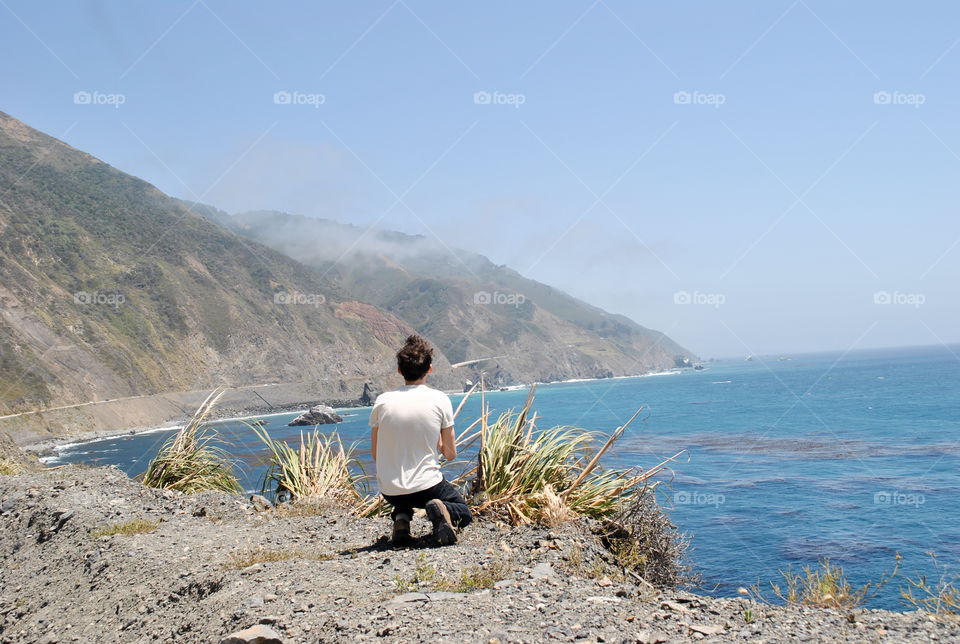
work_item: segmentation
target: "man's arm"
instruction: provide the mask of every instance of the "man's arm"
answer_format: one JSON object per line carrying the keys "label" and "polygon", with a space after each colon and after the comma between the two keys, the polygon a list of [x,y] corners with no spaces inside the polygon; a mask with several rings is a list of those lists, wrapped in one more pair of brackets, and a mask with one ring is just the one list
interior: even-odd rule
{"label": "man's arm", "polygon": [[371,440],[372,448],[371,446],[372,457],[375,463],[377,458],[377,447],[378,429],[380,427],[376,426],[371,428]]}
{"label": "man's arm", "polygon": [[451,461],[457,457],[457,450],[455,442],[454,429],[452,426],[441,429],[440,439],[438,443],[438,448],[447,460]]}

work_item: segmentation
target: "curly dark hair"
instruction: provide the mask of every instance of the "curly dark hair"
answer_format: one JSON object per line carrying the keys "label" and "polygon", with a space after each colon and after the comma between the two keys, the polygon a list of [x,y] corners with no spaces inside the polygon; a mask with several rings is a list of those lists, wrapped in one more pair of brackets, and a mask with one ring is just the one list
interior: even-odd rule
{"label": "curly dark hair", "polygon": [[427,341],[415,333],[407,338],[405,344],[397,353],[397,362],[400,371],[405,380],[409,382],[418,380],[428,373],[432,364],[433,350]]}

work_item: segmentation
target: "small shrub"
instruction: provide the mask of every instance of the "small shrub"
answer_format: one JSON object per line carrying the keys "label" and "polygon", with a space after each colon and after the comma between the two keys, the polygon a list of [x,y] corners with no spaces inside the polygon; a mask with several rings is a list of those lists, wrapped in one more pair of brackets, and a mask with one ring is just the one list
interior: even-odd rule
{"label": "small shrub", "polygon": [[92,530],[90,532],[91,537],[96,538],[105,536],[120,535],[128,536],[151,532],[159,526],[163,519],[152,521],[141,519],[135,519],[122,523],[115,523],[110,526]]}
{"label": "small shrub", "polygon": [[329,498],[354,507],[364,500],[358,489],[358,484],[350,468],[358,463],[353,455],[354,445],[345,449],[336,431],[327,437],[322,435],[315,429],[310,435],[301,432],[299,446],[296,450],[285,442],[273,440],[264,428],[251,427],[266,445],[269,451],[267,467],[261,487],[262,493],[275,495],[286,492],[295,500]]}
{"label": "small shrub", "polygon": [[574,574],[590,579],[599,579],[603,577],[618,576],[618,573],[612,570],[609,564],[604,560],[602,556],[595,556],[589,563],[584,560],[582,548],[578,545],[574,544],[565,554],[566,564],[566,568]]}
{"label": "small shrub", "polygon": [[462,571],[456,579],[440,578],[434,585],[435,590],[464,593],[490,588],[498,581],[507,578],[511,569],[509,562],[499,561],[490,562],[486,567],[475,565],[468,569]]}
{"label": "small shrub", "polygon": [[417,556],[417,564],[413,575],[409,579],[399,574],[395,578],[395,582],[397,586],[398,592],[403,593],[421,589],[433,582],[436,576],[436,569],[431,564],[427,563],[425,555],[422,553]]}
{"label": "small shrub", "polygon": [[686,561],[690,543],[688,536],[680,532],[656,502],[653,492],[649,489],[630,500],[617,515],[605,520],[602,525],[601,540],[603,544],[612,555],[613,563],[625,578],[649,583],[654,586],[669,587],[685,584],[697,584],[700,580]]}
{"label": "small shrub", "polygon": [[142,478],[143,484],[150,487],[176,490],[189,494],[204,490],[217,490],[239,494],[242,490],[226,451],[216,444],[218,440],[217,433],[205,424],[214,406],[225,390],[219,389],[210,394],[190,421],[178,432],[164,443],[158,454],[150,463]]}
{"label": "small shrub", "polygon": [[882,577],[880,582],[875,585],[871,581],[860,587],[852,587],[842,566],[831,564],[828,558],[820,560],[817,567],[805,566],[800,573],[794,573],[789,566],[786,571],[780,571],[786,585],[782,588],[778,583],[770,582],[773,594],[784,603],[839,609],[851,609],[863,604],[872,597],[891,579],[897,574],[901,558],[898,552],[896,556],[896,565],[891,573]]}
{"label": "small shrub", "polygon": [[907,578],[908,586],[900,588],[902,598],[904,603],[917,609],[939,615],[947,614],[952,615],[960,614],[960,589],[958,585],[960,574],[954,573],[952,577],[948,579],[946,571],[942,570],[935,556],[931,553],[938,576],[937,584],[931,585],[925,575],[917,575],[916,579]]}

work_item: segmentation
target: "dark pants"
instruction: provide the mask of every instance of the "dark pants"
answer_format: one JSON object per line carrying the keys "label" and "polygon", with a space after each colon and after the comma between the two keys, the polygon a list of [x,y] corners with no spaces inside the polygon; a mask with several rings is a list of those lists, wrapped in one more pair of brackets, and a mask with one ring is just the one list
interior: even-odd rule
{"label": "dark pants", "polygon": [[394,507],[391,517],[394,521],[399,514],[404,514],[408,517],[413,517],[413,508],[424,508],[430,500],[437,499],[443,502],[449,512],[452,524],[456,527],[464,527],[472,521],[472,516],[470,510],[461,494],[454,486],[444,479],[436,485],[425,490],[408,494],[398,495],[391,495],[383,494],[384,499]]}

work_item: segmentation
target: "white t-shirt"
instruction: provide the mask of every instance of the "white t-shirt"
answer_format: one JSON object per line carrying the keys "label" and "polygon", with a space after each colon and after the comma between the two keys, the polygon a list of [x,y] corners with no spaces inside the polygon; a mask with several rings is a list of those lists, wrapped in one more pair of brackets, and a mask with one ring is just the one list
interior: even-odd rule
{"label": "white t-shirt", "polygon": [[380,491],[389,495],[407,494],[427,489],[439,483],[442,479],[437,447],[440,437],[441,428],[452,427],[454,423],[451,401],[447,395],[426,385],[407,385],[398,389],[380,394],[376,400],[370,416],[370,427],[379,427],[377,438],[376,471]]}

